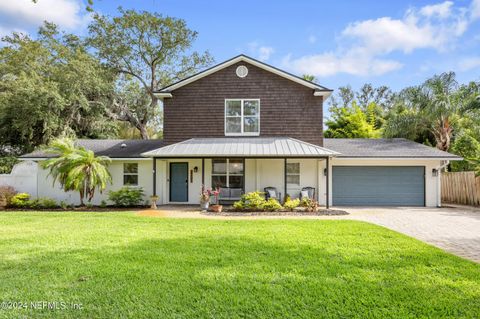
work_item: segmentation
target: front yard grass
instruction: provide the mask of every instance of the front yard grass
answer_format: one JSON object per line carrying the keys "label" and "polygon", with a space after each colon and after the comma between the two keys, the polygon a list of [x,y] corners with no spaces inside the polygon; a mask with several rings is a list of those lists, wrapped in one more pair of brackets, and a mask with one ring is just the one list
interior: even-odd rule
{"label": "front yard grass", "polygon": [[[301,220],[269,220],[229,221],[138,217],[132,213],[26,212],[0,213],[0,302],[3,302],[0,317],[111,318],[388,318],[462,318],[478,318],[480,311],[480,265],[449,254],[414,239],[371,224],[353,221]],[[11,309],[15,302],[29,303],[41,301],[65,303],[66,310],[59,304],[56,309],[32,309],[28,303],[26,309]],[[72,309],[71,303],[81,304],[82,309]]]}

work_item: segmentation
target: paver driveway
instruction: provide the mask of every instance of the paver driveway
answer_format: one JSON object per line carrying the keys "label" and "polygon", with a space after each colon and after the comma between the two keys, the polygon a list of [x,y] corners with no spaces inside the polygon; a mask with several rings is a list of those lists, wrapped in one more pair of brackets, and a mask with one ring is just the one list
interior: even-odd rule
{"label": "paver driveway", "polygon": [[433,208],[349,208],[345,209],[352,214],[344,217],[351,219],[361,220],[377,224],[419,239],[462,257],[478,262],[480,262],[480,209],[458,206],[453,207]]}

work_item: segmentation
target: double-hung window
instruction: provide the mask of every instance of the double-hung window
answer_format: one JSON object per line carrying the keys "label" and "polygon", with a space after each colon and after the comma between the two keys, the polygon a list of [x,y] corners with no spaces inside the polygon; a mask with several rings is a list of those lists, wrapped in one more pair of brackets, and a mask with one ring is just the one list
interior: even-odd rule
{"label": "double-hung window", "polygon": [[260,134],[260,99],[227,99],[225,102],[225,135],[237,136],[240,135],[255,136]]}
{"label": "double-hung window", "polygon": [[124,163],[123,166],[123,185],[128,186],[138,186],[138,163]]}
{"label": "double-hung window", "polygon": [[242,159],[212,159],[212,188],[223,188],[227,187],[232,188],[243,188],[244,182],[244,165]]}
{"label": "double-hung window", "polygon": [[287,163],[287,173],[286,171],[287,184],[291,186],[299,186],[300,184],[300,163],[296,162],[298,163]]}

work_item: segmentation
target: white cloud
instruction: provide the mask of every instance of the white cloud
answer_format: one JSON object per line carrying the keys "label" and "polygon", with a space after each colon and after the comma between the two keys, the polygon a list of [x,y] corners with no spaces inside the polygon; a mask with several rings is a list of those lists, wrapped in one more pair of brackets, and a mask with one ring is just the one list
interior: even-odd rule
{"label": "white cloud", "polygon": [[345,73],[357,76],[377,75],[381,75],[385,73],[400,69],[402,64],[393,60],[372,58],[368,56],[362,56],[355,53],[339,56],[331,52],[307,56],[292,60],[290,55],[283,59],[282,64],[283,65],[295,70],[298,74],[311,74],[317,76],[331,76],[340,73]]}
{"label": "white cloud", "polygon": [[[355,22],[348,25],[341,32],[336,50],[297,58],[288,57],[283,60],[283,66],[299,73],[308,73],[317,76],[329,76],[339,73],[345,73],[355,75],[379,75],[397,70],[402,67],[402,63],[385,57],[392,53],[399,52],[407,54],[419,49],[432,49],[438,51],[453,50],[456,40],[464,34],[474,19],[467,16],[469,10],[465,7],[455,7],[451,1],[446,1],[441,3],[426,6],[419,8],[411,8],[407,10],[402,18],[383,17]],[[480,18],[480,0],[472,0],[471,8],[478,8],[478,14]]]}
{"label": "white cloud", "polygon": [[275,51],[273,47],[259,45],[259,43],[255,41],[248,43],[249,52],[261,61],[267,61]]}
{"label": "white cloud", "polygon": [[466,71],[478,68],[480,68],[480,56],[478,57],[470,57],[462,59],[458,64],[459,69],[462,71]]}
{"label": "white cloud", "polygon": [[473,0],[471,4],[470,12],[472,20],[480,18],[480,0]]}
{"label": "white cloud", "polygon": [[311,34],[308,38],[308,42],[312,44],[316,43],[317,39],[316,36],[312,35]]}
{"label": "white cloud", "polygon": [[5,32],[9,33],[19,29],[23,30],[40,26],[45,21],[52,22],[67,30],[78,30],[84,28],[90,19],[90,15],[85,11],[81,0],[39,0],[35,3],[30,0],[9,0],[0,2],[0,28]]}
{"label": "white cloud", "polygon": [[450,1],[445,1],[445,2],[438,4],[431,5],[427,5],[421,8],[420,11],[421,14],[427,17],[432,17],[447,18],[451,13],[451,8],[454,2]]}
{"label": "white cloud", "polygon": [[273,52],[274,52],[274,49],[271,47],[270,47],[263,46],[258,49],[259,54],[258,56],[259,60],[264,61],[268,60]]}

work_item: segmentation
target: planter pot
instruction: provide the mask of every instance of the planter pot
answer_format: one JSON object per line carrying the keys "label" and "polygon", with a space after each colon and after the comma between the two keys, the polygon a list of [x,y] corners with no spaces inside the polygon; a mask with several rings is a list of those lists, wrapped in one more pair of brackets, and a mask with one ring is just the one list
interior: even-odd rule
{"label": "planter pot", "polygon": [[160,198],[157,196],[151,196],[150,199],[151,203],[151,207],[149,208],[153,209],[157,209],[156,201]]}
{"label": "planter pot", "polygon": [[200,202],[200,207],[202,211],[207,211],[209,208],[209,202],[207,201],[203,202]]}
{"label": "planter pot", "polygon": [[221,213],[223,208],[223,206],[221,205],[211,205],[210,207],[210,211],[217,213]]}

